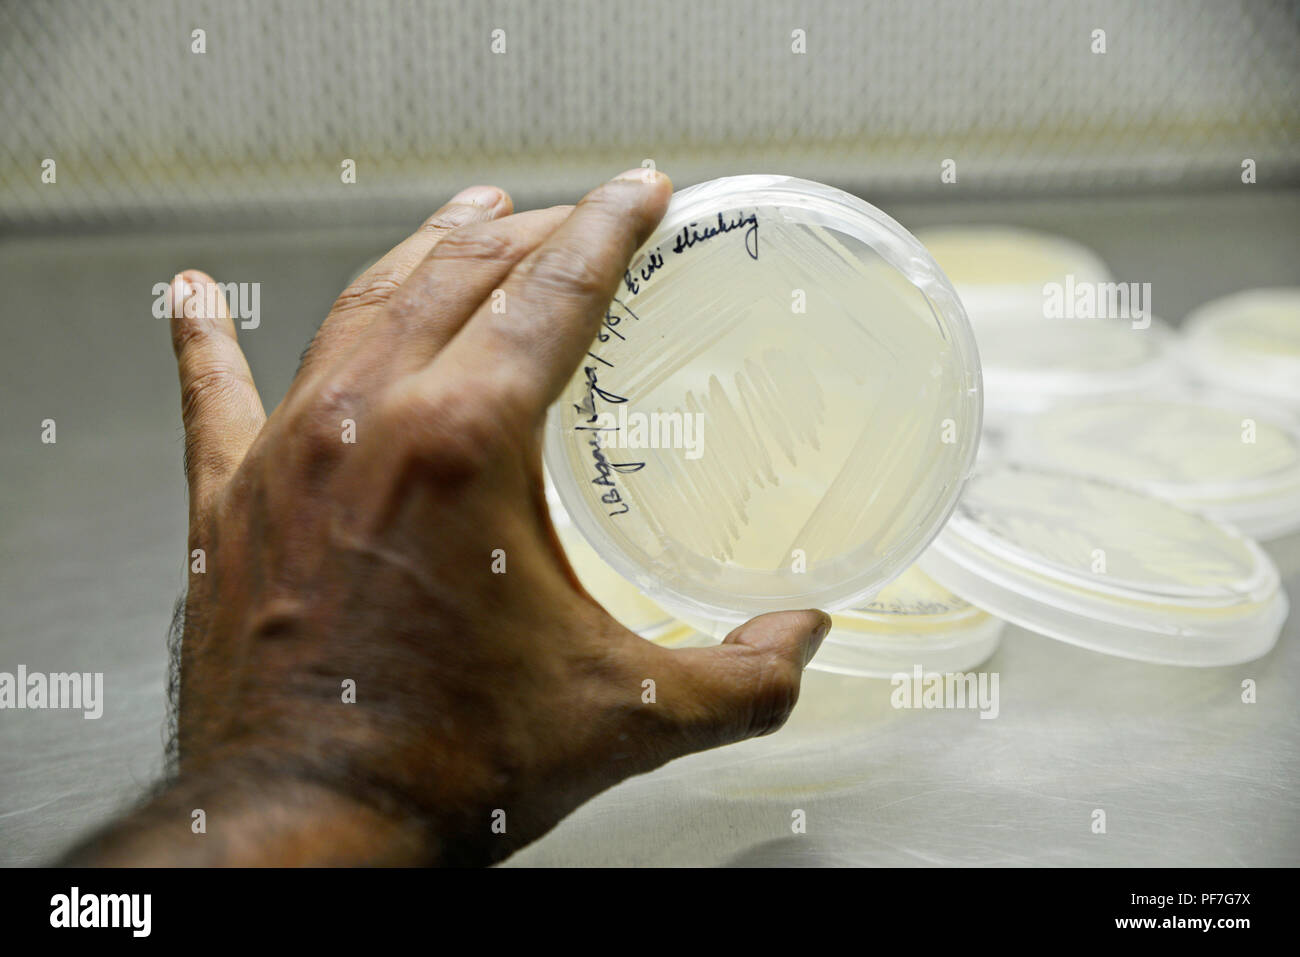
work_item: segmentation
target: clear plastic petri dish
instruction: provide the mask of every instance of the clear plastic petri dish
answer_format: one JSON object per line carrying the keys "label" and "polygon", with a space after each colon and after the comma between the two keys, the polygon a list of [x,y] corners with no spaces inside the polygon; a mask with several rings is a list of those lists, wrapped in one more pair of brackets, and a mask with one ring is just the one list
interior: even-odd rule
{"label": "clear plastic petri dish", "polygon": [[551,519],[567,559],[583,587],[620,624],[644,638],[669,647],[687,643],[695,630],[676,620],[628,581],[614,571],[592,548],[576,529],[560,501],[548,476],[546,490]]}
{"label": "clear plastic petri dish", "polygon": [[1300,409],[1300,287],[1248,290],[1207,303],[1189,314],[1184,324],[1181,355],[1189,369],[1198,379],[1217,387],[1250,396],[1266,397],[1288,404],[1292,411]]}
{"label": "clear plastic petri dish", "polygon": [[694,621],[736,623],[766,611],[805,607],[844,608],[863,602],[912,564],[947,519],[975,459],[982,414],[980,371],[973,335],[956,294],[926,250],[897,222],[853,195],[819,184],[783,176],[753,175],[710,181],[676,194],[659,229],[635,256],[586,358],[548,415],[544,454],[558,494],[577,528],[604,560],[669,613]]}
{"label": "clear plastic petri dish", "polygon": [[1229,526],[1134,489],[1093,478],[1008,464],[973,476],[950,522],[920,563],[928,575],[979,608],[1040,634],[1106,654],[1156,663],[1192,666],[1220,666],[1250,661],[1267,653],[1274,645],[1290,608],[1275,565],[1256,543]]}
{"label": "clear plastic petri dish", "polygon": [[1228,523],[1254,539],[1270,539],[1300,529],[1300,433],[1288,419],[1260,417],[1258,411],[1202,400],[1145,397],[1138,399],[1107,399],[1065,406],[1022,420],[1006,437],[1003,450],[1008,459],[1103,478],[1130,485]]}
{"label": "clear plastic petri dish", "polygon": [[1131,323],[1104,319],[1073,320],[1069,319],[1017,318],[979,326],[977,335],[984,374],[987,424],[1000,430],[1019,416],[1036,414],[1056,406],[1107,396],[1133,395],[1163,392],[1169,387],[1175,360],[1172,354],[1173,335],[1165,323],[1155,318],[1144,328],[1133,328]]}
{"label": "clear plastic petri dish", "polygon": [[969,671],[988,659],[996,651],[1005,622],[974,606],[928,577],[915,564],[867,603],[832,615],[833,626],[809,667],[816,670],[872,678],[891,678],[899,673],[910,674],[918,664],[926,672],[952,673]]}
{"label": "clear plastic petri dish", "polygon": [[1077,242],[1053,235],[1011,226],[948,226],[919,230],[917,235],[954,285],[972,321],[977,324],[1009,318],[1042,317],[1045,284],[1109,283],[1113,279],[1110,270],[1097,254]]}

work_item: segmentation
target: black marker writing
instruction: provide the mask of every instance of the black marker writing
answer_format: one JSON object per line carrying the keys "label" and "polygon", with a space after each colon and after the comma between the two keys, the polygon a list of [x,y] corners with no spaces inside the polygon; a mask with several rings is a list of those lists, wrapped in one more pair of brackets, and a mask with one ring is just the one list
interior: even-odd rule
{"label": "black marker writing", "polygon": [[[639,471],[645,466],[645,462],[627,463],[613,463],[605,456],[599,435],[593,435],[589,440],[597,476],[590,482],[608,488],[599,498],[605,505],[622,507],[607,514],[611,517],[627,513],[631,508],[622,499],[613,476]],[[627,398],[601,388],[598,383],[598,374],[596,366],[584,366],[587,383],[586,393],[581,403],[574,405],[575,410],[583,416],[590,425],[577,425],[574,431],[608,431],[593,426],[598,419],[597,399],[614,404],[627,403]]]}
{"label": "black marker writing", "polygon": [[728,221],[719,211],[716,225],[710,224],[702,227],[693,222],[682,228],[677,234],[673,248],[674,253],[680,253],[699,243],[728,232],[748,226],[744,239],[746,250],[752,259],[758,260],[758,222],[756,213],[745,216],[741,212]]}
{"label": "black marker writing", "polygon": [[[756,212],[746,215],[742,212],[737,212],[728,217],[719,211],[715,222],[692,222],[683,227],[674,235],[670,251],[679,255],[699,244],[720,235],[738,230],[744,230],[744,247],[752,260],[759,259],[758,218]],[[624,284],[628,292],[635,295],[641,290],[642,284],[649,281],[666,263],[661,247],[655,247],[641,264],[625,272]]]}

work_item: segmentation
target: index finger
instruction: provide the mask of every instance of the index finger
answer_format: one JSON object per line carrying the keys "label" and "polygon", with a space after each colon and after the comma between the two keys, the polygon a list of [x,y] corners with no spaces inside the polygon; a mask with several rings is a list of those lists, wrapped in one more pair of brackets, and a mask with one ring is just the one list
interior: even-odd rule
{"label": "index finger", "polygon": [[421,375],[432,385],[469,377],[481,387],[508,389],[523,409],[542,415],[560,391],[593,341],[602,318],[634,253],[646,240],[665,213],[671,193],[671,181],[657,170],[638,168],[626,172],[587,194],[548,239],[514,267],[497,295],[482,304],[451,343]]}
{"label": "index finger", "polygon": [[396,246],[368,268],[341,293],[303,355],[298,376],[313,368],[323,368],[353,347],[370,325],[378,311],[402,285],[443,238],[457,228],[480,222],[488,222],[510,214],[513,209],[512,200],[504,190],[494,186],[473,186],[461,191],[424,222],[419,229]]}

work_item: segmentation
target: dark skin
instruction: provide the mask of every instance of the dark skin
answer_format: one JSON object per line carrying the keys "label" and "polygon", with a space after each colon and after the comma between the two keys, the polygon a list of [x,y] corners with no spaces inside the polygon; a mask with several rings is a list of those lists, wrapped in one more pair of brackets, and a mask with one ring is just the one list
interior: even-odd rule
{"label": "dark skin", "polygon": [[[574,808],[611,785],[683,755],[775,731],[797,700],[801,674],[830,625],[822,611],[760,615],[711,648],[664,650],[622,627],[582,589],[558,545],[543,495],[540,435],[545,413],[586,352],[629,260],[663,215],[672,187],[662,174],[636,169],[592,191],[577,205],[514,214],[504,191],[480,186],[459,195],[345,291],[320,329],[284,402],[267,419],[225,305],[206,275],[188,270],[174,281],[172,335],[179,366],[190,492],[190,550],[203,549],[206,569],[190,575],[185,609],[178,719],[179,774],[146,803],[71,851],[66,863],[90,865],[471,865],[495,863],[545,833]],[[506,554],[507,574],[491,569],[495,549]],[[194,809],[204,810],[206,833],[192,832]],[[490,308],[493,291],[504,291],[505,312]],[[655,681],[655,702],[642,698],[646,679]]]}

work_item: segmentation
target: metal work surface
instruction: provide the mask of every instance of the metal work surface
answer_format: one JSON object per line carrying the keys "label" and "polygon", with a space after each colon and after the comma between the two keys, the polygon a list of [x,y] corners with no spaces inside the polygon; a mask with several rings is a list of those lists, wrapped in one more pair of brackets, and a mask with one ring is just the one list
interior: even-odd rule
{"label": "metal work surface", "polygon": [[[1177,669],[1106,657],[1010,628],[985,670],[1000,674],[1000,714],[985,721],[974,711],[894,710],[888,682],[809,673],[792,721],[777,735],[685,759],[599,796],[510,862],[519,865],[1007,864],[1300,865],[1300,707],[1300,613],[1293,612],[1274,652],[1257,662],[1228,668]],[[283,395],[302,347],[349,276],[403,234],[398,228],[304,233],[12,238],[0,244],[4,346],[0,353],[0,670],[105,672],[105,708],[98,721],[70,711],[0,711],[0,864],[39,864],[133,799],[161,772],[166,628],[184,576],[185,512],[177,388],[165,321],[151,317],[152,285],[191,265],[217,277],[262,282],[261,327],[240,335],[269,409]],[[1249,286],[1300,284],[1300,195],[1239,189],[1211,196],[898,207],[879,203],[911,228],[947,222],[1015,222],[1070,236],[1098,249],[1121,280],[1152,282],[1156,314],[1175,322],[1199,302]],[[1300,535],[1268,544],[1295,603],[1300,603]],[[39,440],[44,419],[57,421],[57,443]],[[1242,703],[1242,681],[1257,682],[1257,704]],[[791,832],[796,810],[806,814],[806,834]],[[1106,834],[1093,833],[1096,809],[1106,812]],[[428,211],[412,209],[411,226]]]}

